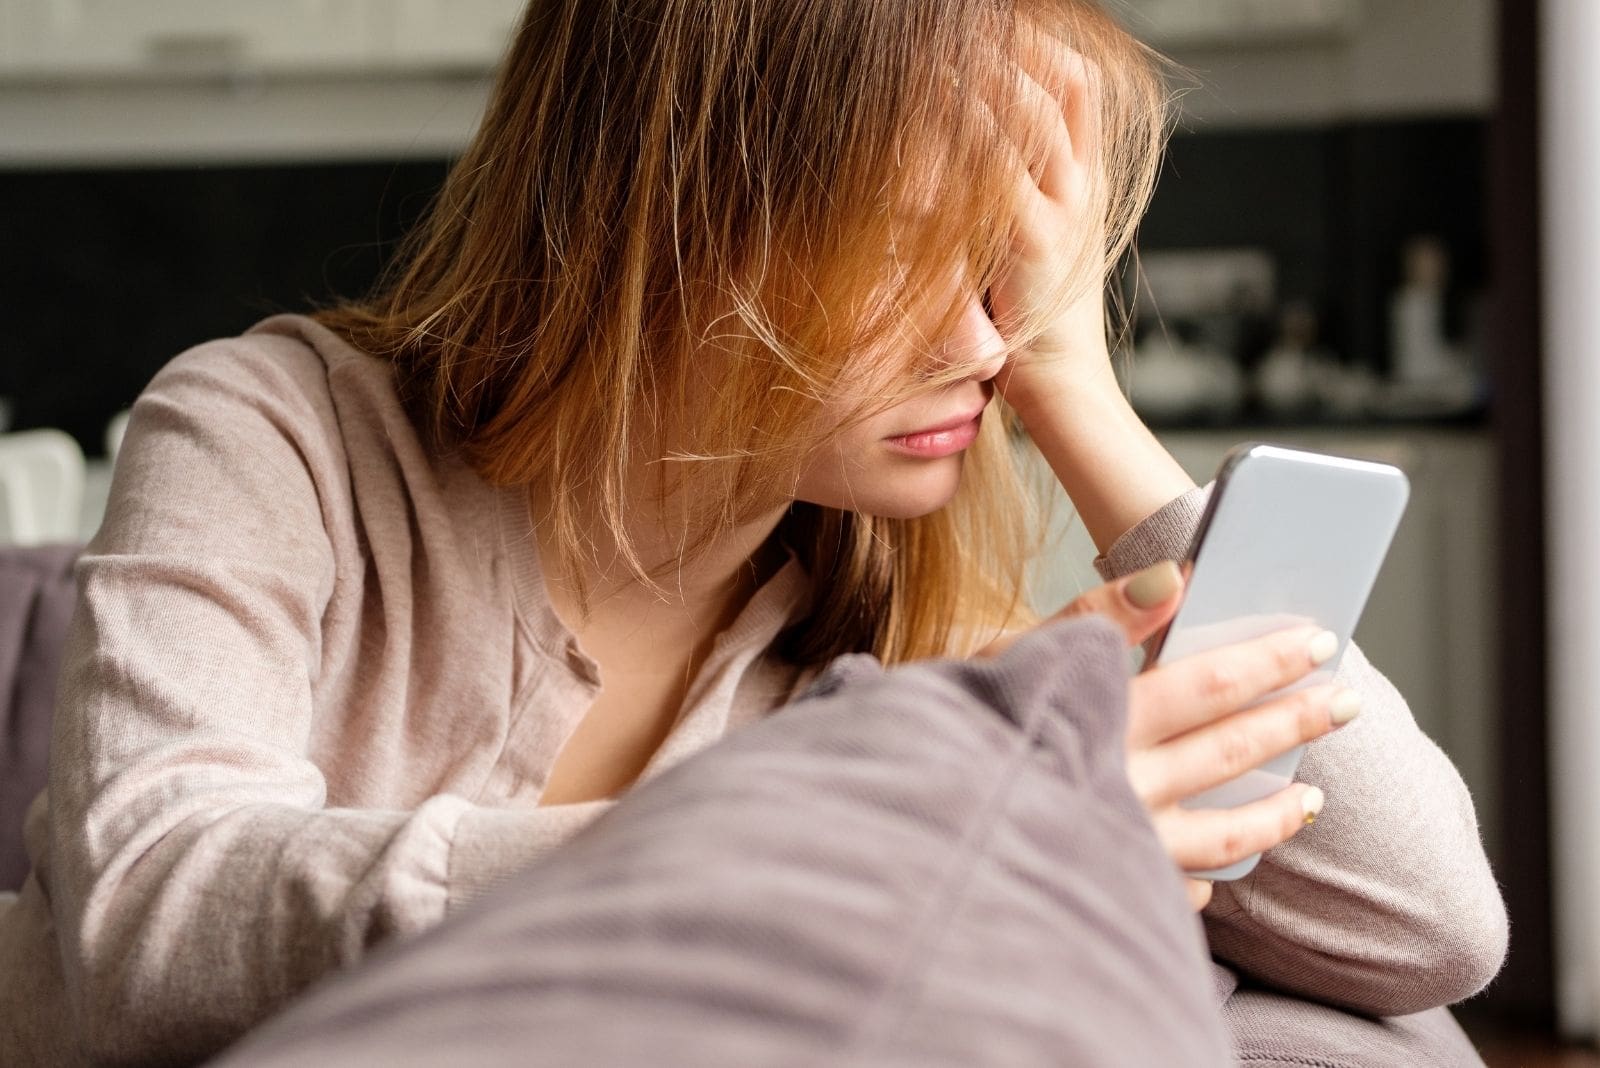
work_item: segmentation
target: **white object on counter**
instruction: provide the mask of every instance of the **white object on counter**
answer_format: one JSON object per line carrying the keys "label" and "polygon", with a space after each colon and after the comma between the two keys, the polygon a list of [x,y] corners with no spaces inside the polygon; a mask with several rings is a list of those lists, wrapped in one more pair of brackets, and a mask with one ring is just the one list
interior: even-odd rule
{"label": "white object on counter", "polygon": [[1395,416],[1447,414],[1470,409],[1478,401],[1478,384],[1467,354],[1449,341],[1444,330],[1445,302],[1449,277],[1449,252],[1438,238],[1421,234],[1407,241],[1402,251],[1403,281],[1392,297],[1390,307],[1391,349],[1394,378],[1383,399],[1384,411]]}
{"label": "white object on counter", "polygon": [[1208,346],[1152,333],[1133,351],[1130,400],[1140,415],[1146,418],[1175,421],[1193,418],[1224,420],[1237,413],[1244,401],[1244,382],[1241,370],[1226,354]]}
{"label": "white object on counter", "polygon": [[0,436],[0,543],[31,544],[77,540],[80,535],[86,471],[84,456],[73,437],[55,429],[39,429]]}

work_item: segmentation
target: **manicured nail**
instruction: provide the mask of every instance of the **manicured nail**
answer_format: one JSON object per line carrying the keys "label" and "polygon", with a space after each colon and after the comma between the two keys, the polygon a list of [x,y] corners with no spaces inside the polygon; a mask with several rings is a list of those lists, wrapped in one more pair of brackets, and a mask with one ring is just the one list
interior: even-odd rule
{"label": "manicured nail", "polygon": [[1310,785],[1302,794],[1302,807],[1304,815],[1304,823],[1308,825],[1312,823],[1323,808],[1325,798],[1322,789]]}
{"label": "manicured nail", "polygon": [[1331,721],[1337,726],[1341,726],[1351,721],[1359,715],[1361,707],[1361,699],[1355,691],[1346,688],[1337,693],[1330,702],[1329,706]]}
{"label": "manicured nail", "polygon": [[1174,561],[1166,560],[1138,572],[1125,584],[1124,591],[1127,599],[1136,607],[1142,610],[1150,609],[1165,602],[1182,586],[1182,573]]}
{"label": "manicured nail", "polygon": [[1313,665],[1320,665],[1331,659],[1338,650],[1339,640],[1337,635],[1330,631],[1324,630],[1316,635],[1311,641],[1309,647],[1309,655]]}

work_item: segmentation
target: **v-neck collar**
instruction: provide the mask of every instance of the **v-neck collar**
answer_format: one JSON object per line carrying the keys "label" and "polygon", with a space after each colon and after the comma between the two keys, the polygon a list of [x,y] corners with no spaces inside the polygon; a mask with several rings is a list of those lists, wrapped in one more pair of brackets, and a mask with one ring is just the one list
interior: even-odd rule
{"label": "v-neck collar", "polygon": [[[530,640],[545,655],[568,664],[586,683],[597,687],[601,683],[599,666],[580,646],[576,636],[556,612],[546,585],[527,494],[521,487],[498,487],[496,513],[502,550],[510,573],[516,616]],[[758,587],[729,626],[715,636],[712,649],[686,696],[685,709],[692,706],[691,696],[700,688],[698,680],[719,669],[727,658],[755,645],[763,651],[789,622],[799,618],[810,607],[811,581],[791,548],[784,546],[786,559],[772,575]]]}

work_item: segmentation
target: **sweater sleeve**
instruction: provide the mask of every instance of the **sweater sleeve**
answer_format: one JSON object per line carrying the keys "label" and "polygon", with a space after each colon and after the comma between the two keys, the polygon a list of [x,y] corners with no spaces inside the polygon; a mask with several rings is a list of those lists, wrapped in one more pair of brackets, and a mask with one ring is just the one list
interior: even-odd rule
{"label": "sweater sleeve", "polygon": [[343,468],[322,366],[314,360],[221,358],[214,348],[186,353],[161,373],[135,404],[104,525],[78,564],[80,594],[64,660],[54,725],[47,883],[69,997],[87,1053],[95,1061],[193,1063],[222,1048],[322,974],[355,961],[380,941],[421,930],[575,832],[603,808],[598,804],[492,813],[450,794],[427,798],[410,811],[329,808],[325,776],[309,756],[321,618],[333,590],[333,555],[322,512]]}
{"label": "sweater sleeve", "polygon": [[[1496,974],[1507,952],[1508,922],[1501,894],[1482,847],[1471,797],[1452,763],[1417,726],[1404,700],[1354,643],[1349,644],[1335,679],[1360,693],[1363,713],[1351,724],[1309,744],[1298,770],[1299,780],[1322,787],[1328,800],[1317,821],[1266,854],[1252,872],[1240,880],[1218,883],[1202,916],[1213,954],[1261,984],[1371,1015],[1401,1015],[1459,1001],[1481,990]],[[1119,538],[1094,565],[1108,581],[1164,558],[1183,559],[1210,491],[1209,485],[1178,497]]]}

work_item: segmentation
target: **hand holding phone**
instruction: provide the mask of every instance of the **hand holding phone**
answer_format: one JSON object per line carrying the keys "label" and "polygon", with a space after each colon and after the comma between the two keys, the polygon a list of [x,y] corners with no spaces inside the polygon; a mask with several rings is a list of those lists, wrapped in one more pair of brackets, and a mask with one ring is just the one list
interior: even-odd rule
{"label": "hand holding phone", "polygon": [[1332,653],[1327,633],[1317,626],[1298,626],[1184,658],[1139,674],[1130,682],[1127,767],[1130,782],[1174,862],[1189,878],[1190,897],[1198,910],[1209,900],[1211,873],[1250,859],[1296,835],[1322,809],[1322,792],[1309,784],[1283,788],[1239,807],[1192,809],[1185,802],[1337,728],[1332,705],[1342,686],[1295,687]]}
{"label": "hand holding phone", "polygon": [[[1247,696],[1263,710],[1297,700],[1314,719],[1317,703],[1331,696],[1330,682],[1353,633],[1406,504],[1409,488],[1405,475],[1393,466],[1250,442],[1235,448],[1224,461],[1188,556],[1192,570],[1182,602],[1165,631],[1156,640],[1148,668],[1168,668],[1191,659],[1197,687],[1215,671],[1199,661],[1216,659],[1214,650],[1291,629],[1301,634],[1330,631],[1332,649],[1316,669],[1283,676],[1279,686]],[[1239,810],[1273,794],[1292,782],[1304,745],[1293,745],[1262,764],[1182,800],[1189,810]],[[1258,852],[1226,866],[1189,871],[1197,879],[1235,879],[1247,874],[1260,859]]]}
{"label": "hand holding phone", "polygon": [[[1189,878],[1191,902],[1199,910],[1210,896],[1210,880],[1238,878],[1255,867],[1261,852],[1290,838],[1320,806],[1321,792],[1311,785],[1287,790],[1304,744],[1328,733],[1340,723],[1334,700],[1344,689],[1328,682],[1350,638],[1409,494],[1405,476],[1393,467],[1269,446],[1244,445],[1224,461],[1183,570],[1172,561],[1084,592],[1052,619],[1098,614],[1119,625],[1131,649],[1150,639],[1157,646],[1142,672],[1130,681],[1128,709],[1128,777],[1169,852]],[[979,656],[997,655],[1018,636],[1010,633],[978,651]]]}

